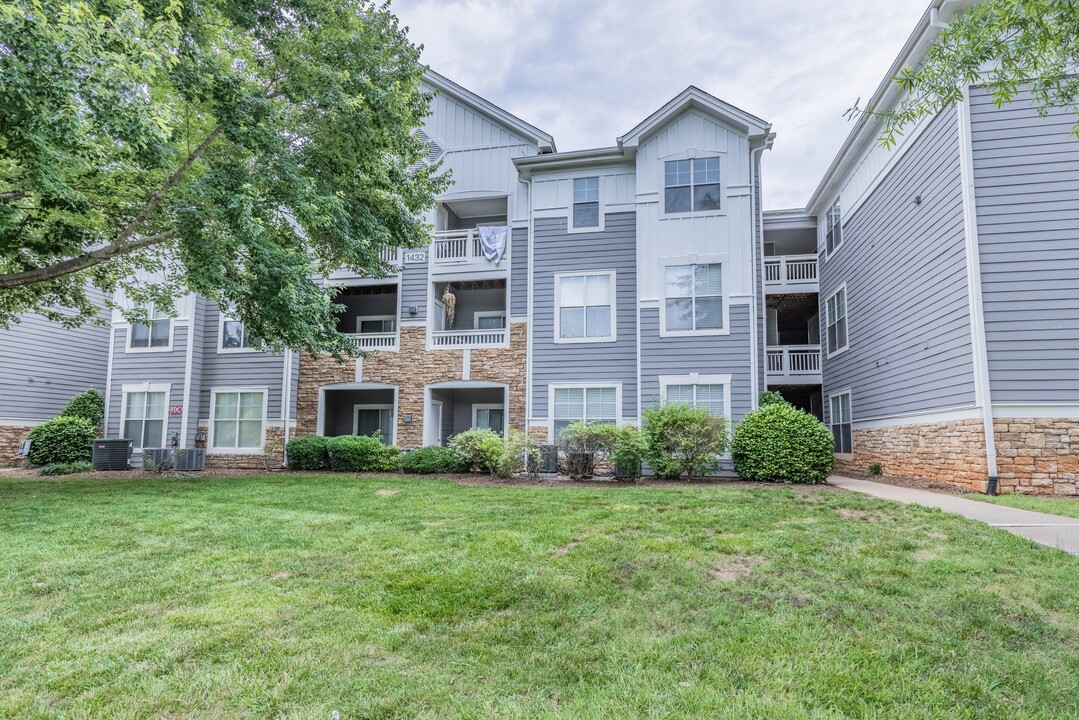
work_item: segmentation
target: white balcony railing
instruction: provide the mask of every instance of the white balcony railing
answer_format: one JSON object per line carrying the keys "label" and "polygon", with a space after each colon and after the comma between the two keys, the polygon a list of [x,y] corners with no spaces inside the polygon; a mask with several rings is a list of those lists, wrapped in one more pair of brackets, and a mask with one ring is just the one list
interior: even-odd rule
{"label": "white balcony railing", "polygon": [[380,259],[384,262],[400,267],[401,264],[400,259],[400,248],[382,248],[379,252]]}
{"label": "white balcony railing", "polygon": [[507,329],[482,329],[480,330],[451,330],[431,331],[431,345],[436,348],[495,347],[504,347],[507,339]]}
{"label": "white balcony railing", "polygon": [[474,262],[489,262],[483,252],[478,233],[476,229],[434,232],[432,242],[432,259],[435,264],[458,264]]}
{"label": "white balcony railing", "polygon": [[764,279],[766,288],[772,290],[779,290],[815,292],[818,284],[817,267],[817,255],[793,255],[773,257],[765,257],[764,262]]}
{"label": "white balcony railing", "polygon": [[767,351],[767,366],[768,380],[770,384],[790,383],[819,384],[821,380],[821,351],[819,345],[807,345],[805,346],[768,346]]}
{"label": "white balcony railing", "polygon": [[398,349],[398,332],[382,332],[380,333],[361,333],[347,334],[350,340],[356,349],[363,352],[376,351],[390,351]]}

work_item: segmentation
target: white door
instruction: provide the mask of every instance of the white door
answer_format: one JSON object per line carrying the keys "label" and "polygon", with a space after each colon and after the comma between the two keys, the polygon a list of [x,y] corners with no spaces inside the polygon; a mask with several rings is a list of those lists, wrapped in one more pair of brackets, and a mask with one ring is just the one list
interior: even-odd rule
{"label": "white door", "polygon": [[428,412],[428,438],[426,442],[427,445],[442,445],[442,401],[430,401]]}

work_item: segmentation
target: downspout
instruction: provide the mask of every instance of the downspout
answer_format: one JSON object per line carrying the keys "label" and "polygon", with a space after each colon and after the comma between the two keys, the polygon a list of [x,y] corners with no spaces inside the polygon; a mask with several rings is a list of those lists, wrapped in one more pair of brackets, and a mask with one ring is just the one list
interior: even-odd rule
{"label": "downspout", "polygon": [[526,277],[527,324],[526,339],[525,416],[525,429],[526,437],[530,431],[530,424],[533,418],[532,396],[533,392],[532,384],[533,376],[532,372],[533,350],[533,283],[535,259],[534,254],[534,208],[533,181],[530,176],[526,181],[528,185],[528,208],[527,243],[528,263]]}
{"label": "downspout", "polygon": [[751,203],[751,210],[756,226],[756,231],[753,238],[752,267],[752,315],[753,319],[750,346],[753,362],[751,376],[751,410],[757,410],[760,391],[760,379],[759,374],[763,359],[759,355],[758,337],[760,320],[759,313],[761,309],[758,303],[759,282],[758,267],[758,260],[763,263],[761,255],[763,251],[763,219],[762,202],[758,202],[757,198],[760,182],[759,166],[763,151],[769,148],[768,136],[764,136],[760,146],[751,149],[751,168],[752,178],[750,199]]}
{"label": "downspout", "polygon": [[291,350],[286,350],[283,354],[283,363],[282,408],[283,446],[282,465],[287,467],[287,445],[289,441],[289,426],[291,411],[291,384],[292,362],[293,354]]}

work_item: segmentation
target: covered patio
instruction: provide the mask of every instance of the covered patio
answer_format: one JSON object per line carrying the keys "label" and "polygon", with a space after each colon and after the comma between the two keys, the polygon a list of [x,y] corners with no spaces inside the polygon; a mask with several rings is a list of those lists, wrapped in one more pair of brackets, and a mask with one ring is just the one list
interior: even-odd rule
{"label": "covered patio", "polygon": [[508,428],[508,386],[496,383],[477,381],[442,382],[427,386],[425,393],[427,410],[425,414],[424,435],[426,445],[444,445],[454,435],[467,430],[488,428],[505,435]]}
{"label": "covered patio", "polygon": [[396,444],[397,427],[397,388],[392,385],[377,383],[349,383],[320,387],[318,434],[329,437],[344,435],[370,435],[378,431],[381,441],[387,444]]}

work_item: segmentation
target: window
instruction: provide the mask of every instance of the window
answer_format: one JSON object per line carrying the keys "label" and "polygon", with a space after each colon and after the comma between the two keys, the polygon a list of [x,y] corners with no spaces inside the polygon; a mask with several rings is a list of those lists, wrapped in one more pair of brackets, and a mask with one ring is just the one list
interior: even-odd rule
{"label": "window", "polygon": [[721,206],[720,161],[718,157],[692,159],[669,161],[665,162],[665,214],[705,211],[719,211]]}
{"label": "window", "polygon": [[722,264],[699,264],[695,265],[670,265],[665,268],[665,330],[670,331],[688,332],[704,330],[719,330],[724,328]]}
{"label": "window", "polygon": [[836,354],[846,349],[848,344],[846,296],[845,298],[845,287],[841,287],[833,295],[828,298],[826,307],[827,321],[827,342],[829,355]]}
{"label": "window", "polygon": [[582,342],[615,340],[615,330],[612,311],[615,275],[612,271],[596,274],[556,275],[555,287],[557,308],[556,319],[556,342]]}
{"label": "window", "polygon": [[145,310],[147,316],[151,321],[147,324],[130,324],[129,348],[135,349],[160,348],[169,348],[171,341],[171,318],[168,314],[158,310],[153,303],[145,304],[139,303],[134,307]]}
{"label": "window", "polygon": [[354,405],[354,426],[353,435],[371,436],[377,432],[381,442],[385,444],[391,444],[393,437],[393,422],[394,414],[392,405]]}
{"label": "window", "polygon": [[396,332],[396,318],[390,314],[386,316],[361,316],[356,318],[356,323],[357,333],[361,334],[382,333],[391,333]]}
{"label": "window", "polygon": [[573,179],[572,228],[596,228],[600,227],[599,204],[599,177],[588,177]]}
{"label": "window", "polygon": [[261,449],[263,442],[263,425],[265,392],[261,390],[255,391],[212,391],[212,448],[228,450],[235,449]]}
{"label": "window", "polygon": [[134,448],[158,448],[165,447],[166,392],[161,391],[124,392],[123,437],[132,441]]}
{"label": "window", "polygon": [[573,422],[584,420],[597,423],[614,423],[618,421],[617,404],[618,389],[613,387],[573,387],[553,388],[553,434],[556,439],[561,430]]}
{"label": "window", "polygon": [[480,311],[474,313],[474,329],[504,329],[506,326],[506,317],[504,311]]}
{"label": "window", "polygon": [[488,404],[484,405],[473,405],[473,429],[489,429],[502,435],[504,428],[504,423],[505,417],[504,406],[500,404]]}
{"label": "window", "polygon": [[229,319],[223,316],[220,335],[220,350],[233,351],[256,349],[259,343],[250,336],[244,323],[240,321]]}
{"label": "window", "polygon": [[842,242],[842,223],[840,205],[838,198],[828,211],[826,217],[826,243],[827,253],[831,254],[834,250],[838,249]]}
{"label": "window", "polygon": [[665,400],[672,403],[684,403],[699,408],[707,409],[712,417],[725,417],[725,405],[724,401],[725,387],[721,384],[675,384],[677,385],[666,385]]}
{"label": "window", "polygon": [[835,444],[835,452],[847,454],[852,453],[851,399],[850,393],[846,392],[838,395],[830,396],[830,417],[831,429]]}

